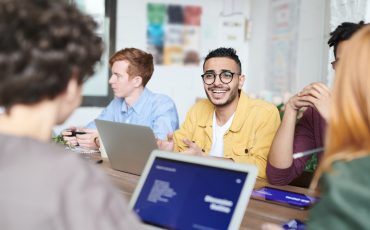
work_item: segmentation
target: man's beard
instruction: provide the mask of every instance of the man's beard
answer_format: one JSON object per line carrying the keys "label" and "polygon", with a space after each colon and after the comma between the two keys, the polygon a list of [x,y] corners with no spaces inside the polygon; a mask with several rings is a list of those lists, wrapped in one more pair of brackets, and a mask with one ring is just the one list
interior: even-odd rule
{"label": "man's beard", "polygon": [[[212,86],[214,87],[209,87],[206,89],[205,90],[207,97],[216,107],[225,107],[232,103],[235,99],[235,98],[239,96],[239,92],[238,89],[232,89],[229,87],[218,87]],[[229,96],[225,102],[220,102],[214,101],[215,99],[209,94],[213,93],[208,91],[218,90],[217,89],[226,91],[225,94],[229,92],[228,91],[230,92]]]}

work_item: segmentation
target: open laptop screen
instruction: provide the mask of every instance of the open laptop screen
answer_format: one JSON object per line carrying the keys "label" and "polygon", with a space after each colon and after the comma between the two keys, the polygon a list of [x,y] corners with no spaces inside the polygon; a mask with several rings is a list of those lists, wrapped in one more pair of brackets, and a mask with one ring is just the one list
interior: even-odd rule
{"label": "open laptop screen", "polygon": [[142,221],[150,225],[155,226],[172,229],[228,229],[229,225],[243,188],[248,176],[248,172],[237,171],[198,164],[157,157],[155,158],[136,201],[133,205],[133,209],[138,215]]}

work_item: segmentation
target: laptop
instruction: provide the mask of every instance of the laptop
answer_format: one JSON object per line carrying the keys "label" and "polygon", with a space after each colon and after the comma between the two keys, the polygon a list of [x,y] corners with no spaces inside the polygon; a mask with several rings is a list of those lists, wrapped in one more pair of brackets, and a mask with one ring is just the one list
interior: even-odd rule
{"label": "laptop", "polygon": [[213,159],[205,157],[193,156],[177,153],[171,153],[158,150],[154,150],[151,155],[144,169],[137,186],[130,200],[130,207],[140,218],[147,229],[205,229],[209,230],[218,229],[239,229],[242,220],[257,176],[257,167],[253,165],[239,164],[233,162],[220,159]]}
{"label": "laptop", "polygon": [[121,171],[137,175],[141,175],[142,171],[149,156],[152,151],[157,148],[156,141],[153,131],[149,127],[137,125],[121,123],[109,121],[95,119],[95,123],[98,131],[112,168]]}

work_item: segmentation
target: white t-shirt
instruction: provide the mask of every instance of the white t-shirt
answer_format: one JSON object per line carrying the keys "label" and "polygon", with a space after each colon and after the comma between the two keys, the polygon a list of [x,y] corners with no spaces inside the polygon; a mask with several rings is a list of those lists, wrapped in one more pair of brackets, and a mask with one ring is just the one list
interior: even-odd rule
{"label": "white t-shirt", "polygon": [[224,146],[223,139],[224,135],[226,132],[230,127],[232,123],[235,113],[231,116],[227,122],[222,126],[219,126],[217,123],[215,112],[214,111],[213,118],[213,137],[212,144],[210,152],[210,156],[221,157],[223,157],[224,153]]}

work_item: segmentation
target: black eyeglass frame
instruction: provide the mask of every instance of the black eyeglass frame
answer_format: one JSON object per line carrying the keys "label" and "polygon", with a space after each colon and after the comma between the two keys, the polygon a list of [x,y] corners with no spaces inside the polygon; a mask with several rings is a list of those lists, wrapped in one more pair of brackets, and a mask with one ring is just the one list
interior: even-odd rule
{"label": "black eyeglass frame", "polygon": [[[231,82],[233,79],[234,75],[241,75],[241,73],[237,73],[229,71],[222,71],[221,73],[217,74],[213,72],[210,72],[202,74],[201,76],[204,83],[204,84],[208,85],[212,85],[216,81],[216,77],[218,76],[220,80],[223,84],[227,84]],[[211,74],[213,75],[213,79],[212,83],[207,83],[204,78],[206,74]],[[231,77],[229,81],[224,81],[221,75],[225,73],[230,73],[231,75]]]}
{"label": "black eyeglass frame", "polygon": [[333,69],[335,69],[336,65],[338,64],[339,58],[336,58],[335,60],[330,63],[331,64]]}

